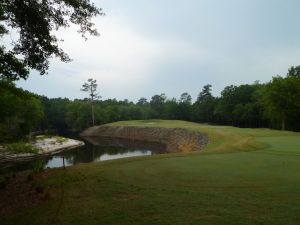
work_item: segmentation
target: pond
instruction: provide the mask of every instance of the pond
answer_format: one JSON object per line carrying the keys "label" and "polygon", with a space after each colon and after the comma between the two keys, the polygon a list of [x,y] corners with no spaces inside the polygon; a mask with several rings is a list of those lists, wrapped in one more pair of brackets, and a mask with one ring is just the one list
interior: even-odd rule
{"label": "pond", "polygon": [[111,160],[130,157],[145,156],[162,153],[165,152],[166,146],[160,143],[136,141],[124,139],[100,138],[91,138],[84,140],[85,145],[80,147],[58,153],[52,156],[36,159],[30,161],[24,162],[20,162],[15,164],[5,165],[1,165],[0,170],[0,174],[4,174],[4,173],[21,171],[30,169],[49,168],[56,168],[63,167],[63,163],[65,163],[65,166],[70,166],[75,165],[81,163],[86,163],[98,161],[102,161]]}

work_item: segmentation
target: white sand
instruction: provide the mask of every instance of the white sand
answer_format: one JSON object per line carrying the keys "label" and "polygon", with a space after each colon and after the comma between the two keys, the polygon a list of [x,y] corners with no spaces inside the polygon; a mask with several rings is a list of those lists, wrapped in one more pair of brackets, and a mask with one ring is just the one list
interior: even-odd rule
{"label": "white sand", "polygon": [[4,162],[17,161],[28,160],[37,157],[48,155],[52,155],[54,154],[62,151],[71,149],[85,145],[84,144],[84,142],[72,139],[57,137],[53,137],[49,138],[38,138],[34,143],[30,143],[39,149],[39,152],[36,154],[29,153],[15,154],[5,151],[2,147],[2,151],[0,148],[0,162]]}
{"label": "white sand", "polygon": [[52,138],[38,139],[33,145],[40,149],[39,154],[47,154],[60,151],[62,150],[69,149],[81,146],[85,145],[84,144],[84,142],[72,139],[63,138],[65,139],[61,142],[59,142],[57,138],[53,137]]}

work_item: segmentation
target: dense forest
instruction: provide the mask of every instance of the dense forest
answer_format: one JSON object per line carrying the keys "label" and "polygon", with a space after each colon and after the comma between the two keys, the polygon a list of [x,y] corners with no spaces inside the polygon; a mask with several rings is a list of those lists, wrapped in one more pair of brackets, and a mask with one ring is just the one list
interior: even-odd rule
{"label": "dense forest", "polygon": [[[225,87],[218,98],[212,95],[212,86],[208,84],[203,87],[194,103],[191,97],[188,93],[183,93],[178,99],[174,98],[169,98],[164,94],[159,94],[155,95],[149,100],[142,97],[135,103],[127,100],[119,101],[115,99],[99,100],[93,100],[94,119],[96,125],[123,120],[146,119],[171,119],[191,121],[202,123],[226,125],[255,128],[260,127],[296,131],[300,131],[300,66],[290,68],[286,76],[274,76],[270,82],[262,84],[258,82],[236,86],[232,85]],[[48,131],[56,132],[68,130],[79,131],[92,125],[91,107],[92,103],[90,98],[70,100],[66,98],[56,98],[52,99],[34,94],[16,87],[14,83],[3,78],[0,82],[0,141],[7,141],[23,137],[32,132],[43,132]]]}

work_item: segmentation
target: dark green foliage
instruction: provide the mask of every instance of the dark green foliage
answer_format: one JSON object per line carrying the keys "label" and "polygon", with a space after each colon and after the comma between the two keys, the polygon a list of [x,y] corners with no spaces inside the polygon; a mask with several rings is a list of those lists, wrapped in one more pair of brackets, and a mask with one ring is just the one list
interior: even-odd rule
{"label": "dark green foliage", "polygon": [[294,67],[292,66],[288,71],[287,77],[291,77],[300,79],[300,66]]}
{"label": "dark green foliage", "polygon": [[175,118],[175,119],[184,120],[189,120],[191,119],[192,103],[192,99],[190,95],[186,92],[180,96],[180,99],[177,108],[177,112]]}
{"label": "dark green foliage", "polygon": [[24,136],[30,132],[38,130],[44,115],[44,110],[40,100],[38,96],[36,96],[29,92],[16,87],[13,83],[4,80],[0,80],[0,141],[7,141],[13,139],[19,138]]}
{"label": "dark green foliage", "polygon": [[286,78],[278,77],[273,77],[272,81],[267,84],[264,91],[263,100],[266,116],[275,123],[275,127],[278,128],[280,123],[281,130],[285,130],[286,128],[294,130],[299,122],[300,110],[300,80],[299,71],[297,74],[292,67],[289,72]]}
{"label": "dark green foliage", "polygon": [[20,78],[25,79],[28,77],[29,73],[29,71],[27,67],[23,61],[16,58],[12,52],[11,51],[7,52],[6,52],[4,47],[2,46],[0,46],[0,77],[4,77],[8,78],[12,80],[17,80]]}
{"label": "dark green foliage", "polygon": [[216,101],[218,102],[215,107],[214,114],[217,119],[220,123],[238,126],[243,127],[259,127],[264,125],[263,118],[263,109],[260,105],[260,99],[258,94],[263,86],[258,83],[255,83],[251,85],[229,86],[225,87],[221,94],[221,97]]}
{"label": "dark green foliage", "polygon": [[[12,43],[12,51],[6,52],[3,46],[0,46],[0,77],[5,77],[14,80],[28,78],[28,68],[34,69],[40,72],[41,75],[45,74],[49,66],[49,59],[54,56],[59,58],[61,61],[66,62],[70,61],[69,57],[58,45],[60,40],[52,33],[60,28],[67,28],[72,24],[79,25],[79,31],[85,39],[87,33],[91,35],[99,35],[90,19],[93,17],[102,14],[101,10],[88,0],[2,0],[0,4],[0,37],[8,33],[10,28],[18,33],[18,40]],[[22,59],[16,59],[17,55],[22,57]]]}
{"label": "dark green foliage", "polygon": [[44,129],[61,131],[67,129],[67,125],[65,119],[65,114],[67,109],[70,102],[70,100],[66,98],[57,98],[51,99],[51,100],[46,97],[42,97],[41,100],[44,106],[45,112],[45,118],[42,123],[42,128]]}
{"label": "dark green foliage", "polygon": [[147,99],[143,97],[139,99],[137,103],[139,105],[144,105],[148,104]]}
{"label": "dark green foliage", "polygon": [[209,84],[207,85],[205,85],[202,90],[199,94],[196,102],[194,103],[193,108],[193,120],[199,122],[213,122],[214,120],[214,116],[213,114],[216,103],[216,99],[212,96],[211,91],[211,87],[213,87]]}
{"label": "dark green foliage", "polygon": [[[168,99],[165,94],[154,95],[149,103],[146,98],[140,98],[136,104],[127,100],[119,101],[115,99],[101,100],[94,100],[95,125],[124,120],[151,119],[168,119],[193,121],[197,122],[239,126],[240,127],[270,127],[280,129],[282,122],[282,115],[284,115],[284,124],[287,129],[296,131],[300,129],[299,114],[300,116],[300,80],[298,74],[299,67],[292,67],[286,78],[276,77],[270,82],[266,84],[262,84],[258,83],[235,86],[231,85],[224,88],[220,97],[214,97],[211,92],[211,85],[205,85],[199,94],[197,100],[192,104],[191,96],[187,93],[183,93],[177,101],[175,98]],[[45,110],[46,118],[43,124],[43,129],[53,129],[62,130],[66,129],[77,130],[82,130],[93,125],[90,109],[90,99],[78,100],[71,101],[67,99],[48,99],[44,97],[43,102]]]}
{"label": "dark green foliage", "polygon": [[176,99],[174,98],[171,99],[166,101],[166,103],[164,105],[165,114],[165,118],[172,119],[176,119],[178,114],[178,103]]}
{"label": "dark green foliage", "polygon": [[151,99],[150,103],[151,111],[151,117],[156,118],[160,118],[160,116],[164,114],[164,106],[166,99],[167,98],[165,94],[160,94],[162,95],[154,95]]}
{"label": "dark green foliage", "polygon": [[[199,94],[197,100],[192,104],[191,96],[186,92],[182,94],[178,101],[174,98],[168,99],[165,94],[154,95],[149,103],[146,98],[140,98],[136,104],[127,100],[119,101],[115,99],[99,100],[95,99],[93,104],[95,125],[98,125],[123,120],[165,119],[195,121],[196,122],[238,126],[241,127],[269,127],[277,129],[286,129],[294,131],[300,131],[300,79],[299,75],[300,67],[292,67],[289,71],[286,77],[274,77],[268,84],[261,84],[257,82],[250,85],[228,86],[224,88],[220,97],[214,97],[211,92],[211,85],[205,85]],[[64,99],[60,98],[50,99],[46,97],[40,97],[16,87],[9,81],[2,80],[0,92],[0,141],[23,137],[30,132],[39,130],[48,131],[62,131],[67,130],[80,131],[93,125],[91,114],[91,99],[75,100]]]}

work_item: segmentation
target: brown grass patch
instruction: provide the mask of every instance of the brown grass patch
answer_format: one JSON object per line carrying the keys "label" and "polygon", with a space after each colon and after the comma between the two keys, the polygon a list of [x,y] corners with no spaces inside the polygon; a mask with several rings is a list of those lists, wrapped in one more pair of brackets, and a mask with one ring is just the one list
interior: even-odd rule
{"label": "brown grass patch", "polygon": [[51,170],[47,170],[42,172],[36,173],[21,173],[9,176],[7,176],[2,182],[0,193],[0,215],[7,215],[16,212],[21,209],[28,208],[38,203],[43,201],[47,201],[59,195],[59,191],[52,188],[51,189],[47,186],[46,186],[44,181],[50,176],[51,176],[55,173]]}
{"label": "brown grass patch", "polygon": [[142,196],[136,194],[124,192],[117,192],[119,193],[115,193],[114,197],[113,195],[113,200],[118,201],[124,201],[137,200],[142,198]]}

